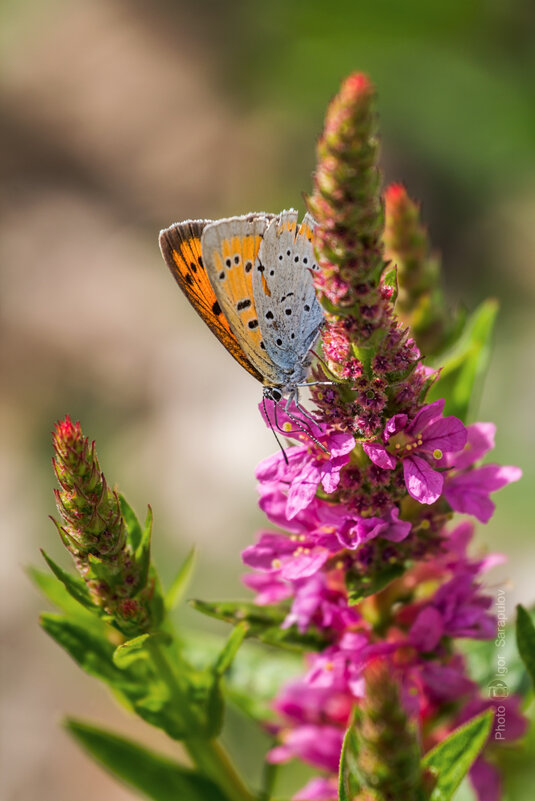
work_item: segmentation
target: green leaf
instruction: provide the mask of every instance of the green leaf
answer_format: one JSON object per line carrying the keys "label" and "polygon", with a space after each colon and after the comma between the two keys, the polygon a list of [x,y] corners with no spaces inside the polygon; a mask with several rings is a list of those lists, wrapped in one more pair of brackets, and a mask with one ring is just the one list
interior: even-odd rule
{"label": "green leaf", "polygon": [[225,704],[221,684],[223,675],[230,667],[246,635],[248,628],[247,623],[241,623],[234,629],[223,648],[220,652],[216,661],[210,672],[209,682],[210,681],[206,707],[206,720],[207,724],[204,731],[205,736],[211,738],[218,736],[222,727]]}
{"label": "green leaf", "polygon": [[113,653],[113,661],[116,666],[123,669],[129,666],[136,661],[149,658],[150,654],[146,647],[148,641],[154,642],[155,640],[166,643],[171,642],[171,636],[163,632],[159,632],[151,634],[146,633],[133,638],[118,646]]}
{"label": "green leaf", "polygon": [[234,629],[220,653],[213,669],[213,675],[220,677],[229,669],[243,641],[247,634],[249,628],[247,623],[242,622]]}
{"label": "green leaf", "polygon": [[358,765],[357,761],[358,747],[358,742],[354,723],[356,712],[355,712],[345,735],[340,759],[339,780],[339,801],[353,801],[356,795],[361,789],[361,784],[358,777]]}
{"label": "green leaf", "polygon": [[135,676],[127,675],[113,664],[114,647],[108,640],[92,631],[86,627],[63,616],[44,612],[39,619],[43,628],[74,660],[83,670],[120,690],[134,697],[146,694],[147,688],[142,686],[136,687]]}
{"label": "green leaf", "polygon": [[476,405],[477,397],[481,391],[481,386],[489,361],[492,332],[498,309],[496,300],[487,300],[478,307],[468,320],[462,336],[452,349],[441,359],[442,367],[439,378],[429,389],[427,399],[429,403],[442,398],[446,400],[444,414],[457,416],[465,423],[469,417],[470,412]]}
{"label": "green leaf", "polygon": [[66,721],[66,728],[87,752],[110,773],[154,801],[229,801],[219,788],[210,780],[176,762],[147,749],[143,746],[121,736],[80,721],[70,719]]}
{"label": "green leaf", "polygon": [[535,626],[527,610],[522,605],[517,605],[516,638],[519,653],[535,688]]}
{"label": "green leaf", "polygon": [[406,568],[403,564],[393,563],[376,572],[369,575],[362,574],[350,571],[346,574],[345,581],[348,594],[348,601],[350,605],[356,605],[366,597],[379,592],[404,573]]}
{"label": "green leaf", "polygon": [[128,503],[123,495],[119,494],[119,499],[122,515],[125,521],[127,533],[127,541],[135,552],[142,538],[142,530],[137,517],[133,509]]}
{"label": "green leaf", "polygon": [[455,730],[424,756],[422,766],[430,770],[437,777],[436,782],[429,801],[450,801],[458,787],[482,749],[490,732],[494,714],[493,710],[487,710]]}
{"label": "green leaf", "polygon": [[277,605],[263,606],[258,606],[254,603],[238,601],[208,602],[194,600],[190,602],[193,607],[204,614],[237,625],[243,622],[248,624],[247,636],[254,636],[269,644],[297,650],[321,650],[328,642],[326,636],[317,629],[311,627],[304,633],[300,633],[295,625],[287,629],[281,629],[281,625],[287,614],[287,610]]}
{"label": "green leaf", "polygon": [[55,606],[72,616],[82,616],[85,620],[94,622],[99,626],[99,622],[89,613],[87,609],[81,606],[66,589],[64,584],[55,575],[42,571],[31,566],[26,569],[27,574],[32,582],[47,599]]}
{"label": "green leaf", "polygon": [[180,567],[174,580],[165,596],[165,608],[169,611],[177,607],[183,598],[192,576],[196,560],[196,549],[192,548],[188,555]]}
{"label": "green leaf", "polygon": [[41,550],[42,555],[55,576],[63,585],[68,593],[80,604],[87,609],[96,614],[101,615],[101,610],[92,600],[88,589],[83,579],[64,570],[49,557],[44,550]]}

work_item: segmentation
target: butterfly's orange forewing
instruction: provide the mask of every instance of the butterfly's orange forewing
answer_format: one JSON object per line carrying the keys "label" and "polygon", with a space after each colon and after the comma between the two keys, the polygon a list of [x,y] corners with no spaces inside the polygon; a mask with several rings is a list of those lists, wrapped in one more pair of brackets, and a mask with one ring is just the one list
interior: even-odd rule
{"label": "butterfly's orange forewing", "polygon": [[248,359],[231,330],[216,298],[203,264],[201,245],[202,230],[209,221],[188,221],[183,223],[175,224],[160,233],[160,245],[163,257],[180,287],[192,305],[215,335],[236,360],[254,377],[262,383],[263,377]]}

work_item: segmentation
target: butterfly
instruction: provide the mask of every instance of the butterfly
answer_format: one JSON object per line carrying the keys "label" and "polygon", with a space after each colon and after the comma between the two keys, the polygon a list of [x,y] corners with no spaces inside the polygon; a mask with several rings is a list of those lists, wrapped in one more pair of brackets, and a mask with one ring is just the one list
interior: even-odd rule
{"label": "butterfly", "polygon": [[231,355],[264,386],[263,396],[276,404],[287,396],[286,410],[293,400],[298,406],[298,388],[306,384],[307,371],[312,358],[311,351],[318,338],[325,317],[315,295],[312,274],[318,267],[313,246],[314,219],[307,213],[299,225],[296,210],[286,210],[277,215],[257,213],[217,220],[190,220],[174,224],[160,232],[160,246],[163,257],[180,287],[194,308]]}

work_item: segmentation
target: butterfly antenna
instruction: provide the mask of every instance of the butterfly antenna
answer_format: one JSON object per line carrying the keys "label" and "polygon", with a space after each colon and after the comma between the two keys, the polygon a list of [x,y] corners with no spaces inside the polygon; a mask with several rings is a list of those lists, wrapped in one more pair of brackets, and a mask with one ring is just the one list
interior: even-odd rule
{"label": "butterfly antenna", "polygon": [[[268,414],[266,406],[266,399],[264,395],[262,401],[264,413],[267,420],[270,428],[282,453],[286,465],[290,464],[288,458],[284,448],[276,432],[272,422]],[[276,404],[274,405],[275,411],[275,420],[277,427],[280,431],[280,429],[277,424],[276,419]]]}
{"label": "butterfly antenna", "polygon": [[[306,427],[302,422],[286,409],[285,412],[288,417],[295,425],[302,432],[318,446],[322,451],[328,455],[330,454],[327,448],[311,433],[310,426]],[[285,432],[284,433],[278,423],[277,416],[278,401],[274,401],[274,406],[275,424],[278,430],[282,433],[288,434],[295,433],[291,431]]]}

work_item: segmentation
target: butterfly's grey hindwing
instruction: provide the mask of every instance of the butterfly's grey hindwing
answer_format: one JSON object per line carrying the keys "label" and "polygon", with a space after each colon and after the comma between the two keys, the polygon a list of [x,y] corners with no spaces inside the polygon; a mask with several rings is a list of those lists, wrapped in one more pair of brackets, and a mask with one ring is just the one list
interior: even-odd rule
{"label": "butterfly's grey hindwing", "polygon": [[324,317],[315,294],[311,273],[316,264],[312,242],[314,220],[307,214],[299,226],[297,211],[289,210],[283,212],[272,220],[266,229],[259,251],[253,275],[253,292],[261,331],[267,354],[280,371],[280,384],[296,384],[304,382],[309,361],[309,351],[317,339]]}

